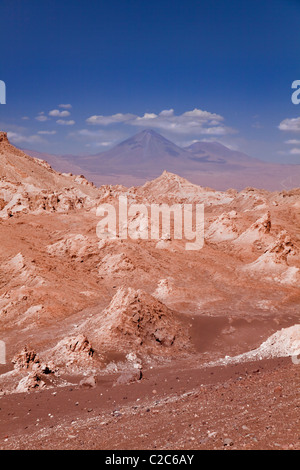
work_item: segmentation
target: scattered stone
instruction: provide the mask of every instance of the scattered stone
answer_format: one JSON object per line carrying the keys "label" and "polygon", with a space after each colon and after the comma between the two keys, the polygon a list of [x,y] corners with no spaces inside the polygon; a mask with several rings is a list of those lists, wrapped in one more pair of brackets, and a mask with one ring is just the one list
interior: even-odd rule
{"label": "scattered stone", "polygon": [[121,384],[127,384],[139,381],[142,379],[142,373],[141,369],[137,368],[132,370],[123,372],[118,378],[116,382],[116,384],[120,385]]}
{"label": "scattered stone", "polygon": [[223,442],[223,445],[229,447],[233,446],[234,442],[229,438],[225,438]]}
{"label": "scattered stone", "polygon": [[95,376],[91,376],[86,378],[85,378],[80,381],[79,386],[82,388],[94,388],[96,387],[97,379]]}

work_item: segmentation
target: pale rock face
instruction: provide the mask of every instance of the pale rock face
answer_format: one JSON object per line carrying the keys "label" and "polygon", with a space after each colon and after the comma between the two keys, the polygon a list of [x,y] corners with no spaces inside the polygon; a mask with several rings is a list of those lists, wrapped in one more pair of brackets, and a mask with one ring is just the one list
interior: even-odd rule
{"label": "pale rock face", "polygon": [[251,361],[257,359],[261,360],[278,357],[297,357],[300,353],[300,325],[297,324],[290,327],[281,329],[272,335],[255,350],[233,357],[227,357],[219,362],[228,363]]}
{"label": "pale rock face", "polygon": [[174,251],[174,247],[173,249],[171,242],[170,244],[170,240],[168,240],[162,239],[158,241],[155,246],[157,250],[158,249],[165,250]]}
{"label": "pale rock face", "polygon": [[22,253],[18,253],[17,255],[7,262],[4,266],[5,269],[9,271],[10,270],[16,272],[20,271],[21,270],[25,267],[25,262]]}
{"label": "pale rock face", "polygon": [[208,241],[215,242],[220,242],[232,240],[236,239],[238,236],[238,230],[235,222],[237,218],[237,211],[232,211],[230,212],[221,214],[215,221],[211,223],[208,229],[205,233],[205,237]]}
{"label": "pale rock face", "polygon": [[237,194],[235,196],[233,203],[231,203],[235,205],[236,209],[239,213],[248,213],[266,211],[269,205],[268,202],[268,195],[267,191],[263,190],[259,190],[251,187],[248,187],[243,190]]}
{"label": "pale rock face", "polygon": [[71,234],[67,237],[58,242],[48,246],[47,249],[48,253],[55,256],[62,256],[67,255],[73,258],[80,258],[86,254],[89,250],[90,246],[89,241],[87,237],[81,234]]}
{"label": "pale rock face", "polygon": [[[128,229],[130,238],[139,239],[148,239],[148,230],[149,226],[148,221],[148,216],[142,212],[138,212],[136,215],[128,217],[128,221],[125,223],[128,225]],[[124,227],[124,223],[121,227],[122,230]]]}
{"label": "pale rock face", "polygon": [[172,292],[171,282],[167,279],[161,279],[158,283],[157,287],[153,294],[153,296],[162,301],[167,298],[169,297],[169,296]]}
{"label": "pale rock face", "polygon": [[0,219],[4,219],[18,215],[31,213],[40,214],[47,212],[65,212],[85,208],[91,208],[95,206],[95,199],[100,198],[101,193],[81,175],[76,177],[72,175],[63,175],[54,171],[48,163],[40,159],[30,157],[20,150],[11,145],[8,140],[6,133],[1,133],[0,148]]}
{"label": "pale rock face", "polygon": [[69,338],[68,337],[65,343],[65,348],[71,353],[82,353],[89,357],[93,356],[94,351],[89,342],[87,338],[83,335],[78,335],[77,337]]}
{"label": "pale rock face", "polygon": [[300,324],[289,327],[282,329],[275,333],[270,337],[258,348],[257,353],[262,356],[269,357],[282,357],[300,355]]}
{"label": "pale rock face", "polygon": [[1,270],[5,273],[6,279],[8,281],[17,279],[24,285],[32,287],[37,287],[43,285],[45,282],[43,278],[37,274],[36,269],[34,263],[25,261],[25,259],[22,253],[19,253],[13,257],[6,262],[1,266]]}
{"label": "pale rock face", "polygon": [[45,383],[37,373],[33,372],[31,372],[25,377],[21,379],[16,388],[16,393],[23,393],[32,391],[43,388],[47,385]]}
{"label": "pale rock face", "polygon": [[216,191],[212,189],[203,187],[193,184],[177,175],[166,171],[164,171],[161,176],[150,182],[146,183],[137,190],[137,198],[149,202],[165,203],[173,201],[180,203],[193,203],[191,202],[203,203],[208,206],[227,204],[233,201],[233,196],[228,192]]}
{"label": "pale rock face", "polygon": [[40,304],[41,305],[37,305],[29,307],[30,308],[26,310],[25,315],[27,317],[33,315],[33,316],[37,314],[42,311],[44,307]]}
{"label": "pale rock face", "polygon": [[271,215],[269,211],[261,217],[236,239],[234,243],[238,246],[248,245],[248,246],[252,244],[257,241],[264,243],[264,244],[269,242],[274,238],[270,235],[271,227]]}
{"label": "pale rock face", "polygon": [[135,270],[135,265],[124,252],[114,255],[106,255],[102,260],[99,266],[99,274],[116,274]]}
{"label": "pale rock face", "polygon": [[27,186],[20,186],[12,184],[1,184],[0,180],[0,196],[2,209],[0,212],[0,218],[5,219],[16,215],[32,213],[37,214],[42,214],[45,212],[56,212],[61,213],[84,208],[92,208],[94,205],[92,199],[80,192],[74,189],[67,189],[63,192],[50,192],[46,190],[34,189],[29,192]]}
{"label": "pale rock face", "polygon": [[277,238],[256,261],[245,266],[243,269],[253,275],[260,274],[270,281],[286,284],[294,284],[299,282],[299,269],[295,266],[289,266],[288,261],[288,256],[295,256],[298,252],[290,237],[285,230],[279,234]]}
{"label": "pale rock face", "polygon": [[286,231],[282,231],[279,235],[277,239],[268,247],[265,253],[271,254],[274,261],[279,263],[283,262],[287,262],[289,255],[294,256],[299,252],[296,247],[292,241],[290,235]]}
{"label": "pale rock face", "polygon": [[25,346],[21,352],[13,358],[12,363],[14,364],[14,368],[18,370],[23,369],[28,369],[34,367],[32,366],[40,363],[39,359],[35,351],[33,350],[29,350],[27,346]]}
{"label": "pale rock face", "polygon": [[44,374],[51,374],[57,372],[58,369],[55,364],[51,361],[47,363],[45,362],[41,362],[39,357],[37,353],[33,349],[29,349],[26,345],[19,354],[15,355],[11,362],[14,364],[14,369],[17,371],[28,370],[33,371]]}
{"label": "pale rock face", "polygon": [[94,354],[94,350],[86,336],[83,334],[79,334],[76,336],[70,337],[66,337],[59,342],[55,347],[50,350],[46,351],[45,356],[52,360],[60,366],[69,366],[76,365],[80,366],[92,362]]}
{"label": "pale rock face", "polygon": [[100,314],[82,325],[82,329],[93,331],[94,335],[98,341],[106,346],[111,345],[122,345],[125,351],[129,349],[131,352],[133,345],[137,350],[142,349],[155,352],[168,353],[168,350],[176,350],[185,349],[189,342],[189,338],[178,319],[172,311],[158,300],[141,290],[137,290],[130,288],[126,289],[120,288],[115,295],[107,308]]}

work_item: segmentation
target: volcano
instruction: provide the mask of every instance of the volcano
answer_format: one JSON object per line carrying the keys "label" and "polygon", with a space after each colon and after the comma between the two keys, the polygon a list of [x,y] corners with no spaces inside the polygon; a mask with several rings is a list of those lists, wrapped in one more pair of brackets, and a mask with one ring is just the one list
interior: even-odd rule
{"label": "volcano", "polygon": [[[94,155],[86,156],[78,156],[66,155],[62,157],[53,157],[43,154],[42,158],[48,161],[56,170],[66,172],[74,170],[78,173],[82,173],[97,185],[105,184],[142,185],[147,181],[158,177],[163,171],[178,174],[195,184],[220,190],[226,190],[230,188],[241,190],[247,187],[263,188],[271,191],[280,190],[288,190],[299,186],[300,178],[300,165],[293,165],[265,162],[229,148],[217,142],[196,142],[188,147],[182,148],[169,140],[152,129],[145,129],[108,150]],[[37,152],[26,151],[29,154],[37,158]]]}
{"label": "volcano", "polygon": [[76,163],[89,172],[99,174],[124,174],[145,178],[149,175],[155,177],[162,173],[165,169],[172,172],[183,170],[188,165],[192,164],[192,156],[190,152],[178,146],[158,133],[150,129],[146,129],[133,136],[110,149],[110,150],[86,157],[79,162],[78,158],[74,159],[73,163]]}

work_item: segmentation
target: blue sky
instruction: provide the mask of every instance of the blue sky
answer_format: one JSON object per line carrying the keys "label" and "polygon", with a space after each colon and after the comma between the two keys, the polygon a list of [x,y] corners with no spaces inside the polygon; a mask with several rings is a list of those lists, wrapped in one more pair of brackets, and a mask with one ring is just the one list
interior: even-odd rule
{"label": "blue sky", "polygon": [[7,89],[7,105],[0,105],[0,129],[9,131],[10,139],[18,146],[56,154],[74,153],[79,154],[100,152],[148,126],[181,145],[187,145],[196,140],[217,140],[261,159],[285,162],[300,163],[300,106],[291,102],[291,83],[300,78],[300,0],[189,0],[185,2],[176,0],[63,0],[1,0],[1,45],[0,80],[5,81]]}

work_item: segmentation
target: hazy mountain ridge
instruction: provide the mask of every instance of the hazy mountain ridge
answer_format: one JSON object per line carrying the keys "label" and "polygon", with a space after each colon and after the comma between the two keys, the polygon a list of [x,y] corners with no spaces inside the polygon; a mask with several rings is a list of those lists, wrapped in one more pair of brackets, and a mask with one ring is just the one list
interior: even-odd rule
{"label": "hazy mountain ridge", "polygon": [[[91,156],[78,156],[66,155],[61,157],[42,154],[43,158],[47,160],[58,171],[82,173],[97,185],[106,184],[123,184],[127,186],[144,184],[148,180],[158,177],[164,170],[181,175],[195,184],[212,187],[218,190],[225,190],[232,187],[240,191],[249,186],[271,190],[287,190],[300,186],[300,165],[288,165],[264,162],[238,151],[232,150],[217,142],[197,142],[185,148],[180,147],[151,129],[146,129],[118,144],[109,150]],[[26,150],[29,155],[38,156],[38,152]]]}

